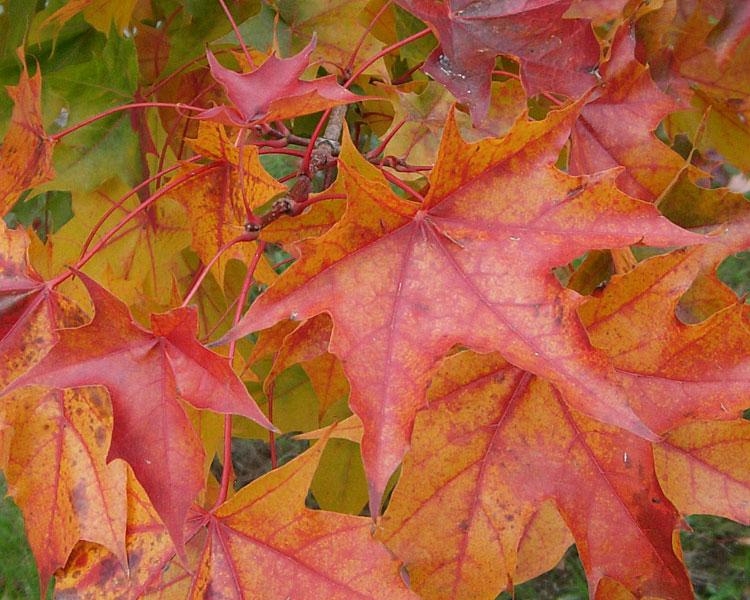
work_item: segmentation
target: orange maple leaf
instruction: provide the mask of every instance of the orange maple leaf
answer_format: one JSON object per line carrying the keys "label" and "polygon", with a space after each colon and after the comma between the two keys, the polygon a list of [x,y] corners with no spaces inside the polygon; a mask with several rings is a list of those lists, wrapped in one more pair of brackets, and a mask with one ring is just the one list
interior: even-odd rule
{"label": "orange maple leaf", "polygon": [[52,157],[54,141],[46,135],[43,127],[40,95],[41,91],[41,72],[39,68],[33,77],[29,79],[23,46],[17,52],[23,66],[18,86],[7,86],[8,95],[15,102],[9,128],[3,141],[0,156],[0,217],[4,217],[11,209],[24,190],[54,179]]}
{"label": "orange maple leaf", "polygon": [[592,348],[574,310],[581,301],[575,293],[561,289],[550,268],[568,262],[592,247],[620,247],[632,244],[671,245],[702,242],[704,238],[681,230],[663,218],[653,206],[622,194],[613,186],[617,171],[586,177],[570,177],[552,166],[579,110],[580,103],[552,113],[542,122],[519,121],[505,138],[468,144],[462,140],[452,118],[447,122],[429,193],[420,204],[395,196],[379,173],[360,159],[355,168],[345,161],[340,162],[349,202],[346,214],[324,237],[299,243],[302,258],[254,303],[241,322],[224,340],[237,338],[287,318],[307,318],[325,311],[332,314],[334,325],[330,348],[341,360],[352,387],[349,406],[361,417],[365,428],[362,450],[369,481],[372,515],[377,514],[385,485],[406,450],[415,412],[424,404],[424,392],[442,356],[457,342],[480,351],[501,350],[508,360],[553,382],[572,405],[594,418],[622,426],[647,437],[651,434],[632,411],[606,356]]}
{"label": "orange maple leaf", "polygon": [[[163,541],[164,527],[160,526],[144,495],[135,484],[130,490],[127,545],[131,572],[128,581],[110,553],[89,545],[80,546],[69,562],[57,589],[74,591],[81,598],[115,598],[127,591],[127,597],[139,598],[168,590],[179,597],[202,598],[226,597],[239,598],[292,598],[301,594],[309,600],[387,599],[392,600],[416,600],[416,596],[404,585],[398,561],[372,537],[370,519],[305,508],[304,500],[331,428],[322,440],[309,450],[283,466],[252,482],[211,513],[195,508],[189,520],[188,562],[192,575],[173,562],[174,552]],[[103,573],[108,573],[104,591],[98,586]]]}
{"label": "orange maple leaf", "polygon": [[[535,511],[551,498],[574,538],[588,578],[591,598],[615,597],[598,589],[617,581],[637,596],[686,600],[693,597],[690,581],[678,550],[673,547],[673,533],[681,524],[680,516],[658,485],[650,442],[621,429],[592,420],[570,407],[547,381],[508,365],[498,354],[481,355],[465,352],[447,359],[429,391],[430,407],[417,415],[410,452],[405,457],[401,478],[379,523],[378,537],[408,566],[414,590],[434,600],[490,599],[513,582],[520,552],[517,548]],[[560,555],[554,537],[549,546],[539,545],[524,557],[535,565]]]}

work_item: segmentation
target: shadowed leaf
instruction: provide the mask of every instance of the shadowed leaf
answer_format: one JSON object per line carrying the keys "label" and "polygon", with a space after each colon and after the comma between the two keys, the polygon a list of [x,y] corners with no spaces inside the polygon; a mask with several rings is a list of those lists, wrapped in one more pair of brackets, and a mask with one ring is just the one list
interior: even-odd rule
{"label": "shadowed leaf", "polygon": [[426,60],[424,70],[438,82],[447,87],[456,98],[470,106],[474,123],[481,123],[489,111],[491,75],[497,54],[506,54],[519,58],[521,79],[529,97],[545,91],[578,97],[597,82],[592,73],[600,58],[599,44],[587,19],[562,19],[570,4],[570,0],[529,0],[499,3],[453,0],[443,3],[432,0],[397,0],[399,4],[429,25],[440,41],[440,45]]}

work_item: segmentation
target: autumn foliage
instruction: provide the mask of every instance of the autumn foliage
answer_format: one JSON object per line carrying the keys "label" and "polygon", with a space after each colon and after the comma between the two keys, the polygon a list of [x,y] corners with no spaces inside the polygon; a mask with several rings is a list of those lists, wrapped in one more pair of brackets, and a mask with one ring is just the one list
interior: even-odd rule
{"label": "autumn foliage", "polygon": [[[11,4],[2,36],[7,93],[0,170],[0,459],[10,494],[21,509],[44,593],[54,575],[57,598],[490,599],[552,568],[572,543],[577,545],[593,599],[694,598],[679,543],[686,515],[705,512],[750,524],[750,423],[741,417],[750,404],[750,326],[747,306],[715,274],[723,259],[750,246],[750,204],[740,189],[750,168],[750,6],[745,0],[75,0]],[[235,486],[231,437],[267,441],[271,459],[245,487]],[[294,436],[310,447],[283,465],[276,448]]]}

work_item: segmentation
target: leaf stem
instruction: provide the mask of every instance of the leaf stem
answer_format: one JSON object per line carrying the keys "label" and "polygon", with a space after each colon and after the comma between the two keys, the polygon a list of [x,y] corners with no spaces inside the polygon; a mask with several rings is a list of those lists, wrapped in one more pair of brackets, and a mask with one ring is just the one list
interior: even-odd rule
{"label": "leaf stem", "polygon": [[399,85],[408,81],[411,76],[424,65],[424,61],[423,61],[416,64],[403,74],[397,78],[392,80],[391,84],[395,86]]}
{"label": "leaf stem", "polygon": [[222,315],[217,321],[213,327],[205,334],[201,340],[200,340],[202,344],[206,344],[211,336],[229,314],[235,306],[239,298],[237,296],[230,304]]}
{"label": "leaf stem", "polygon": [[[222,504],[227,499],[232,460],[231,448],[232,416],[229,414],[225,415],[224,430],[224,457],[222,467],[221,487],[215,504],[212,511]],[[241,317],[243,308],[252,282],[254,279],[254,272],[263,253],[266,244],[264,241],[260,241],[252,260],[248,268],[238,300],[233,324],[236,326]],[[236,346],[236,341],[232,341],[229,346],[228,357],[231,366],[233,364]]]}
{"label": "leaf stem", "polygon": [[312,198],[309,198],[305,201],[300,203],[298,207],[299,210],[302,211],[309,206],[318,202],[331,199],[345,199],[347,195],[343,194],[323,194]]}
{"label": "leaf stem", "polygon": [[201,272],[199,276],[191,286],[185,297],[181,306],[186,307],[208,274],[211,268],[217,261],[224,252],[237,243],[247,241],[252,241],[256,240],[258,236],[258,232],[249,232],[241,235],[228,242],[218,250],[218,251]]}
{"label": "leaf stem", "polygon": [[388,144],[399,130],[407,121],[409,117],[404,117],[393,129],[386,137],[377,148],[367,153],[365,156],[368,159],[377,157],[383,152]]}
{"label": "leaf stem", "polygon": [[294,156],[299,157],[305,157],[305,152],[298,150],[291,149],[287,148],[277,148],[273,147],[265,150],[265,148],[259,150],[259,154],[282,154]]}
{"label": "leaf stem", "polygon": [[274,270],[280,267],[290,263],[297,259],[296,258],[295,256],[291,256],[273,265],[272,267]]}
{"label": "leaf stem", "polygon": [[256,70],[254,62],[242,37],[238,29],[237,25],[224,1],[225,0],[219,0],[220,3],[229,21],[242,49],[252,71]]}
{"label": "leaf stem", "polygon": [[431,29],[427,28],[402,40],[384,49],[369,59],[361,65],[343,86],[343,87],[347,88],[370,66],[380,58],[386,55],[392,51],[406,45],[411,42],[426,36],[431,33]]}
{"label": "leaf stem", "polygon": [[160,107],[173,108],[178,111],[183,109],[201,112],[206,109],[187,104],[177,103],[155,102],[141,102],[118,106],[93,116],[49,137],[53,140],[56,141],[73,132],[91,123],[121,111],[149,107]]}
{"label": "leaf stem", "polygon": [[[271,465],[272,470],[277,469],[277,456],[275,442],[275,435],[273,431],[269,429],[269,441]],[[268,418],[271,423],[273,423],[273,404],[275,380],[274,380],[269,383],[267,398],[268,400]]]}
{"label": "leaf stem", "polygon": [[[162,80],[153,86],[154,87],[144,94],[146,96],[150,96],[157,92],[162,87],[185,70],[191,66],[207,59],[206,55],[204,54],[184,64]],[[214,56],[232,51],[232,48],[215,51]]]}
{"label": "leaf stem", "polygon": [[370,22],[368,26],[360,38],[352,53],[345,69],[349,73],[353,67],[355,59],[361,48],[367,36],[385,11],[386,11],[394,0],[387,0],[387,1],[376,14]]}
{"label": "leaf stem", "polygon": [[412,196],[421,203],[424,203],[425,199],[420,193],[415,190],[393,175],[381,169],[381,172],[386,179]]}
{"label": "leaf stem", "polygon": [[[232,414],[226,414],[224,418],[224,446],[223,451],[222,474],[219,494],[218,494],[214,509],[224,503],[227,497],[231,472],[232,459],[231,450]],[[231,347],[230,351],[234,349]]]}
{"label": "leaf stem", "polygon": [[[131,220],[146,209],[158,199],[176,187],[193,177],[209,170],[215,166],[212,163],[198,168],[190,173],[175,179],[165,186],[161,188],[131,212],[112,229],[100,239],[94,247],[89,250],[87,254],[79,259],[79,260],[73,267],[78,270],[103,247],[110,241],[115,234]],[[52,288],[56,286],[73,275],[73,271],[69,270],[57,277],[47,282],[47,287]]]}
{"label": "leaf stem", "polygon": [[[182,121],[182,116],[181,118],[176,119],[166,136],[159,157],[158,170],[161,170],[165,161],[170,142],[174,136]],[[192,105],[199,100],[202,96],[218,86],[217,82],[214,83],[203,89],[197,94],[193,98],[189,103]],[[161,182],[157,180],[156,187],[158,188]],[[180,148],[184,143],[184,135]],[[203,82],[201,79],[201,85]],[[186,127],[184,131],[186,132]]]}

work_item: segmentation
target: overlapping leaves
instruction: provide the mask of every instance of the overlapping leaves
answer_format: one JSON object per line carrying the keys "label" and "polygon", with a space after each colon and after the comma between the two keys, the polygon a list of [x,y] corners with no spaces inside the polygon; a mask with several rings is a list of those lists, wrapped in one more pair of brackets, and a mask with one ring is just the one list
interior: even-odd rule
{"label": "overlapping leaves", "polygon": [[[742,1],[668,0],[657,3],[588,0],[296,2],[163,3],[54,0],[38,11],[8,6],[16,21],[29,21],[29,43],[14,53],[24,37],[18,23],[0,30],[8,87],[6,135],[0,154],[0,211],[31,229],[0,228],[0,466],[24,515],[43,590],[54,572],[60,597],[490,598],[554,566],[570,543],[578,545],[592,598],[692,598],[693,590],[678,546],[683,514],[707,512],[750,523],[750,428],[741,415],[750,404],[750,331],[747,308],[715,275],[722,259],[747,247],[748,200],[739,192],[747,170],[750,13]],[[247,474],[228,436],[268,438],[272,425],[318,443],[286,464],[307,442],[282,439],[264,465]],[[67,191],[73,203],[43,225],[23,217],[25,191]],[[248,52],[234,54],[244,73],[230,69],[228,14],[237,20]],[[235,322],[229,359],[204,346]],[[160,113],[117,107],[134,101],[156,101]],[[629,246],[663,253],[638,263]],[[51,133],[111,109],[81,129]],[[328,126],[313,113],[338,107]],[[345,115],[342,143],[334,126]],[[251,484],[233,490],[235,475]],[[184,104],[200,119],[188,123]]]}
{"label": "overlapping leaves", "polygon": [[[393,195],[382,180],[365,179],[366,166],[341,163],[349,203],[346,215],[326,236],[300,244],[301,258],[254,304],[231,336],[235,338],[289,317],[306,318],[327,310],[340,328],[331,338],[331,351],[339,357],[352,384],[350,406],[364,421],[363,455],[370,483],[371,509],[376,513],[385,485],[406,450],[415,412],[424,404],[424,392],[440,357],[457,342],[485,352],[502,347],[505,356],[514,363],[548,378],[561,388],[567,400],[588,414],[647,436],[649,432],[632,412],[607,359],[590,346],[574,312],[578,299],[560,288],[550,269],[571,259],[593,246],[617,247],[640,242],[658,246],[702,241],[675,227],[651,208],[616,191],[612,174],[588,178],[567,176],[551,166],[577,115],[578,106],[551,113],[544,122],[519,121],[503,141],[488,140],[469,145],[463,141],[449,118],[428,194],[420,205]],[[504,256],[519,256],[512,264]]]}

